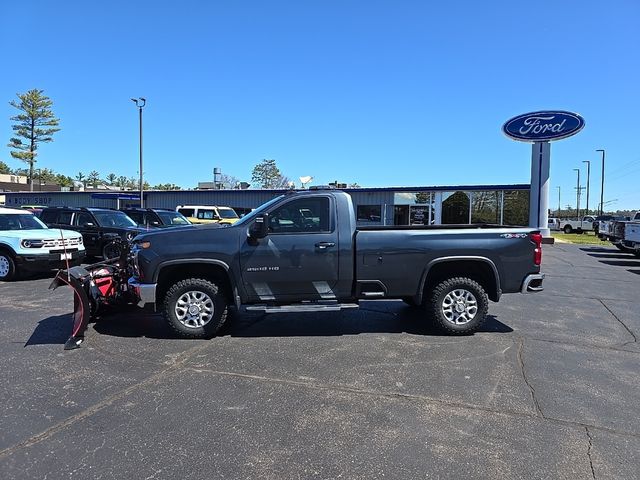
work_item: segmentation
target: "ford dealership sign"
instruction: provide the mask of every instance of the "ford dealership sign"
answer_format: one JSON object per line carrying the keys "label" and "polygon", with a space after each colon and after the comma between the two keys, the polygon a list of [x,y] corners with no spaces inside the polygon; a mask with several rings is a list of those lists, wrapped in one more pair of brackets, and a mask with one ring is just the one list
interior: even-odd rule
{"label": "ford dealership sign", "polygon": [[515,140],[527,142],[542,142],[563,139],[578,133],[585,125],[584,119],[579,115],[575,113],[564,111],[539,111],[520,115],[509,120],[504,124],[502,130],[509,137]]}

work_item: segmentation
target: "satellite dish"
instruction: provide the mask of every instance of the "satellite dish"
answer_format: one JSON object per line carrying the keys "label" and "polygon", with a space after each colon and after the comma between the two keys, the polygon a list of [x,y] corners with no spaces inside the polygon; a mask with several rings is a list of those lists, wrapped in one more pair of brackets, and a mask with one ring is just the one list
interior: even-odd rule
{"label": "satellite dish", "polygon": [[299,179],[301,183],[301,187],[305,189],[305,185],[313,180],[313,177],[311,176],[300,176]]}

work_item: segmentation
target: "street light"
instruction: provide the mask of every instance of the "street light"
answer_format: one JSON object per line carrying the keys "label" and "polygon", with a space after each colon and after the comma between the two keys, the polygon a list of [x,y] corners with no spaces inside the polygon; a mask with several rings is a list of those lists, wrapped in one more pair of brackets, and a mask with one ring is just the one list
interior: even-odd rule
{"label": "street light", "polygon": [[603,199],[604,189],[605,167],[605,150],[603,149],[598,149],[595,151],[603,153],[602,154],[602,164],[601,185],[600,207],[600,215],[603,215]]}
{"label": "street light", "polygon": [[589,194],[590,174],[590,161],[584,161],[581,163],[587,163],[587,182],[586,193],[587,197],[586,202],[586,215],[589,215]]}
{"label": "street light", "polygon": [[146,103],[146,99],[142,97],[137,98],[139,99],[131,98],[131,99],[136,105],[139,110],[139,179],[140,201],[140,208],[144,207],[143,192],[143,138],[142,115],[142,110]]}
{"label": "street light", "polygon": [[579,221],[580,217],[580,169],[576,168],[572,169],[577,172],[577,188],[576,186],[577,194],[577,218]]}

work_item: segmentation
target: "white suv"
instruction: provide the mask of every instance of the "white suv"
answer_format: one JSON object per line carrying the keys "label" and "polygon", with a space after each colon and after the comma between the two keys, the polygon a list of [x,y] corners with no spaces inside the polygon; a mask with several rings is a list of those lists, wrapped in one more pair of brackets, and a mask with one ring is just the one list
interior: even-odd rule
{"label": "white suv", "polygon": [[49,228],[33,214],[23,209],[0,208],[0,281],[9,280],[25,271],[46,271],[55,268],[64,268],[68,265],[79,265],[85,255],[85,249],[80,232]]}

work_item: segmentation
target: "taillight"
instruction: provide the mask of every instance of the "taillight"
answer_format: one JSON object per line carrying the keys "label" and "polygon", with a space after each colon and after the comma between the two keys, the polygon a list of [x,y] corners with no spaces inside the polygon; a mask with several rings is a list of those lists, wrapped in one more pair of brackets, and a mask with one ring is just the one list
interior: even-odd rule
{"label": "taillight", "polygon": [[542,233],[531,233],[529,236],[531,241],[535,244],[534,255],[534,263],[537,267],[541,265],[542,257]]}

